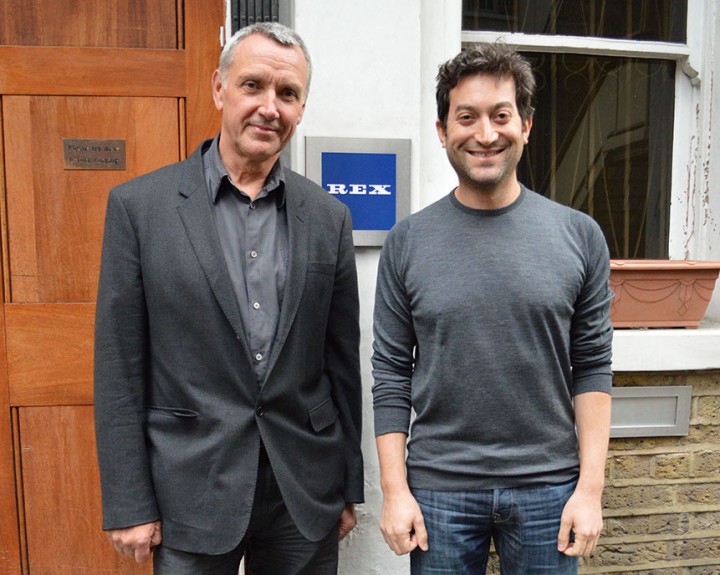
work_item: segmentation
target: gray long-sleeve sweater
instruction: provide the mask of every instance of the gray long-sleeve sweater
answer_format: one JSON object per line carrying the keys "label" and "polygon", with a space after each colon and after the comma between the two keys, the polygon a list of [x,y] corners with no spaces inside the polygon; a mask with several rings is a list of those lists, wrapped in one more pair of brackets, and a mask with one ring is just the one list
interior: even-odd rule
{"label": "gray long-sleeve sweater", "polygon": [[610,392],[612,379],[609,268],[608,250],[599,226],[588,216],[551,201],[523,187],[519,199],[503,210],[472,210],[459,203],[452,193],[394,226],[382,249],[376,293],[373,354],[375,433],[409,432],[412,406],[416,413],[408,445],[408,479],[411,487],[441,490],[470,490],[567,481],[578,475],[578,448],[574,425],[573,395],[591,391]]}

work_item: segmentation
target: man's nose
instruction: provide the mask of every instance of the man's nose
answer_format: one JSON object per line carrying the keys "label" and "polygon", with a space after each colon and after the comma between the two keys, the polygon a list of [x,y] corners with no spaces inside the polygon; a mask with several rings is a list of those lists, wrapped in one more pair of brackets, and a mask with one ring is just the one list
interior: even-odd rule
{"label": "man's nose", "polygon": [[266,120],[273,120],[278,118],[279,114],[277,106],[277,95],[274,90],[268,90],[263,93],[261,102],[259,112]]}
{"label": "man's nose", "polygon": [[498,136],[497,132],[490,119],[480,119],[477,123],[474,137],[477,142],[485,146],[492,145],[497,140]]}

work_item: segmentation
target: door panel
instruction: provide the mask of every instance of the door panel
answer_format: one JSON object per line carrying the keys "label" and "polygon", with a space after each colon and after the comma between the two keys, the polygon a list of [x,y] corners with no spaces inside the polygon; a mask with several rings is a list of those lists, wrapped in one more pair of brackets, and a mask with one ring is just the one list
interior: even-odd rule
{"label": "door panel", "polygon": [[58,405],[91,405],[93,400],[92,376],[93,331],[95,304],[14,304],[5,306],[7,338],[7,365],[10,404],[14,406]]}
{"label": "door panel", "polygon": [[95,575],[102,573],[138,574],[151,572],[150,563],[138,566],[128,558],[115,554],[105,536],[98,528],[101,522],[100,508],[97,504],[100,498],[98,469],[92,456],[95,450],[92,407],[49,406],[19,408],[20,454],[22,475],[29,480],[24,482],[25,517],[28,527],[27,546],[31,575]]}
{"label": "door panel", "polygon": [[176,0],[82,0],[17,0],[0,2],[0,44],[39,46],[60,46],[148,48],[174,49],[178,47]]}
{"label": "door panel", "polygon": [[[105,207],[109,188],[135,176],[179,160],[180,149],[177,100],[168,98],[8,96],[4,100],[5,115],[6,173],[11,302],[89,302],[95,300]],[[119,139],[125,141],[127,170],[84,170],[64,169],[63,142],[64,138]]]}

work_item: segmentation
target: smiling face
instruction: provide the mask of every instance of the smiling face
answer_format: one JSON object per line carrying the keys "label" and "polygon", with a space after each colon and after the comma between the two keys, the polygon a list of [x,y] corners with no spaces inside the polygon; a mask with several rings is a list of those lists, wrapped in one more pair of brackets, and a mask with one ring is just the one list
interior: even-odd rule
{"label": "smiling face", "polygon": [[243,40],[236,47],[233,59],[224,77],[216,69],[212,79],[214,100],[217,109],[222,112],[222,124],[220,140],[220,154],[224,164],[231,172],[239,166],[252,165],[268,172],[293,134],[303,115],[307,94],[308,66],[301,49],[297,46],[285,46],[256,32]]}
{"label": "smiling face", "polygon": [[462,77],[449,93],[449,110],[446,127],[437,121],[437,131],[450,162],[458,175],[459,185],[456,194],[458,200],[471,207],[498,208],[512,203],[519,193],[516,170],[531,129],[532,119],[522,121],[515,102],[515,84],[513,78],[499,78],[486,74],[475,74]]}

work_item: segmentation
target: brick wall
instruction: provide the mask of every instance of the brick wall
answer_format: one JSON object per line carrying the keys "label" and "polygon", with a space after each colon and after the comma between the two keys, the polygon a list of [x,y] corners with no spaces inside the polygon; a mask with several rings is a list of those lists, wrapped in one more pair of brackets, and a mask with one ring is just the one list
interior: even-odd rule
{"label": "brick wall", "polygon": [[[673,437],[611,439],[607,464],[604,503],[605,529],[598,548],[590,560],[581,560],[580,575],[720,575],[720,371],[672,373],[616,373],[614,385],[620,387],[639,386],[692,385],[691,424],[688,436]],[[492,558],[487,574],[499,575],[496,556]]]}
{"label": "brick wall", "polygon": [[649,385],[692,385],[691,417],[689,435],[681,437],[611,439],[606,474],[606,487],[604,495],[605,532],[593,557],[585,562],[580,572],[586,575],[608,574],[659,575],[720,575],[720,370],[688,373],[616,373],[615,386],[622,387]]}

